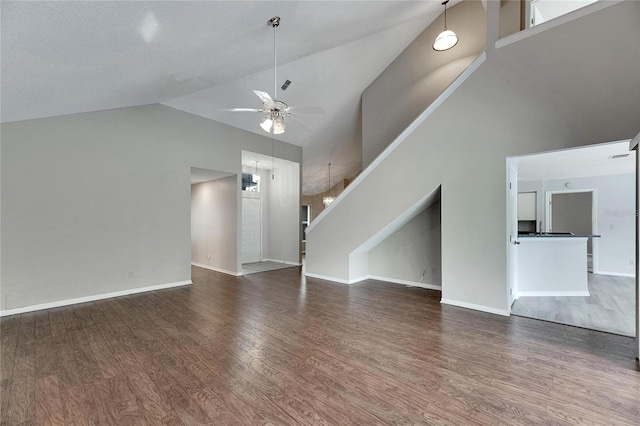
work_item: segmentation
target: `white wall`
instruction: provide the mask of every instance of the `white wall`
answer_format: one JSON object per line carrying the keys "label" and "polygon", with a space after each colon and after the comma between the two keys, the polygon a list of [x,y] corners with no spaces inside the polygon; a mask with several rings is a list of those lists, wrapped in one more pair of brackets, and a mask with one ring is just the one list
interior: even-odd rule
{"label": "white wall", "polygon": [[466,1],[448,9],[447,14],[447,23],[449,28],[455,30],[459,37],[459,41],[455,48],[445,52],[437,52],[432,49],[432,43],[443,28],[443,16],[439,17],[418,36],[362,94],[362,167],[366,168],[392,141],[403,130],[439,96],[442,92],[484,49],[486,36],[485,31],[485,14],[480,2]]}
{"label": "white wall", "polygon": [[206,265],[219,270],[234,274],[238,273],[237,266],[237,235],[236,230],[238,226],[237,219],[237,176],[235,175],[212,181],[191,185],[191,261],[202,265]]}
{"label": "white wall", "polygon": [[[640,2],[624,2],[504,46],[488,53],[487,61],[434,110],[405,138],[386,152],[380,163],[365,170],[315,223],[307,236],[306,273],[337,280],[349,280],[349,255],[425,195],[441,185],[442,225],[442,280],[443,300],[449,303],[504,314],[508,313],[507,281],[506,276],[507,217],[505,159],[512,156],[631,138],[636,133],[640,114],[640,67],[640,26]],[[629,36],[619,39],[612,28],[623,29]],[[370,213],[365,215],[353,214],[362,211]],[[399,72],[394,78],[404,78]],[[612,63],[622,64],[611,68]]]}
{"label": "white wall", "polygon": [[[271,155],[271,139],[163,106],[150,105],[2,124],[1,184],[2,210],[1,308],[5,310],[38,304],[189,280],[191,256],[190,227],[191,194],[190,175],[192,166],[239,175],[241,171],[241,151],[246,150],[266,155]],[[276,150],[281,158],[300,163],[303,148],[276,141]],[[240,223],[240,190],[238,177],[237,198],[237,223]],[[242,236],[238,228],[237,241]]]}
{"label": "white wall", "polygon": [[370,275],[381,279],[385,278],[391,281],[397,280],[417,283],[421,280],[422,274],[426,270],[422,283],[441,287],[441,225],[440,202],[436,202],[378,245],[369,251],[368,269]]}
{"label": "white wall", "polygon": [[300,264],[300,181],[300,168],[298,164],[277,166],[270,182],[269,199],[269,259],[279,261],[291,262],[296,264]]}

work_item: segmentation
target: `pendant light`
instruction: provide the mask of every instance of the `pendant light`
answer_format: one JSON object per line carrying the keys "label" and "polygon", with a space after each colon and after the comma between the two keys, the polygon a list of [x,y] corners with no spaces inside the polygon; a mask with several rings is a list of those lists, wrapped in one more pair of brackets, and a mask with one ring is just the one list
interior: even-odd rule
{"label": "pendant light", "polygon": [[447,30],[446,17],[447,4],[450,0],[446,0],[441,4],[445,6],[444,17],[444,29],[436,38],[433,44],[433,49],[436,51],[445,51],[450,49],[455,46],[458,42],[458,36],[451,30]]}
{"label": "pendant light", "polygon": [[[327,207],[335,201],[335,197],[331,196],[332,195],[328,195],[323,197],[323,203],[326,209],[326,207]],[[329,188],[327,192],[329,192],[331,189],[330,173],[331,163],[329,163],[328,166],[329,174],[328,172],[329,180]]]}

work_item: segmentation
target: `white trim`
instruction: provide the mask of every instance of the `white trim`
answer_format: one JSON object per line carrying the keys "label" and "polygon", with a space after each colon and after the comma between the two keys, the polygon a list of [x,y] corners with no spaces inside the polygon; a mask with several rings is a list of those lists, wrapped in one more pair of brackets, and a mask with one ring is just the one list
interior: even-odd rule
{"label": "white trim", "polygon": [[277,263],[281,263],[294,266],[302,266],[302,263],[295,262],[282,260],[278,259],[271,259],[265,258],[267,259],[262,259],[262,261],[267,261]]}
{"label": "white trim", "polygon": [[234,276],[243,276],[242,272],[235,272],[220,268],[215,267],[208,265],[195,262],[191,262],[191,265],[198,267],[207,269],[226,274]]}
{"label": "white trim", "polygon": [[616,276],[623,277],[627,277],[634,278],[636,277],[635,273],[612,272],[608,271],[603,271],[599,270],[593,274],[600,275]]}
{"label": "white trim", "polygon": [[304,275],[307,277],[319,279],[338,283],[343,284],[351,284],[348,280],[338,279],[340,278],[331,277],[323,275],[305,272]]}
{"label": "white trim", "polygon": [[380,281],[408,286],[434,290],[442,291],[442,287],[440,285],[436,285],[427,283],[422,283],[405,280],[378,276],[371,275],[366,278],[368,279]]}
{"label": "white trim", "polygon": [[177,287],[193,284],[191,280],[177,282],[124,290],[115,292],[114,292],[95,295],[57,301],[17,308],[0,311],[0,317],[1,317],[48,309],[89,302],[106,299],[128,295]]}
{"label": "white trim", "polygon": [[494,308],[481,305],[473,304],[465,302],[458,301],[450,299],[445,299],[441,299],[441,304],[445,304],[464,308],[495,314],[503,316],[510,316],[510,311],[502,309]]}
{"label": "white trim", "polygon": [[487,56],[486,52],[482,52],[429,106],[426,110],[419,115],[402,133],[400,133],[392,143],[350,183],[329,207],[325,208],[307,227],[306,231],[308,235],[322,219],[352,191],[383,161],[410,135],[468,78],[485,62]]}
{"label": "white trim", "polygon": [[518,298],[523,297],[554,297],[577,296],[582,296],[589,297],[590,293],[587,291],[524,291],[522,292],[518,292]]}
{"label": "white trim", "polygon": [[584,17],[624,1],[625,0],[608,0],[606,1],[599,1],[545,22],[510,35],[496,41],[495,44],[495,48],[498,49],[525,39],[570,22]]}

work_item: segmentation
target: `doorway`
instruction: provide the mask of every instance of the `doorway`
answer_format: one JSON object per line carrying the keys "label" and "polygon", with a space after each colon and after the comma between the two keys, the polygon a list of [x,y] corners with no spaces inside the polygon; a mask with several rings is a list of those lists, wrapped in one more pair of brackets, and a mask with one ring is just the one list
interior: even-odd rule
{"label": "doorway", "polygon": [[569,233],[577,235],[586,235],[590,236],[587,241],[587,271],[592,272],[598,268],[593,266],[598,257],[596,253],[597,247],[597,238],[590,237],[597,234],[597,193],[596,189],[584,189],[578,190],[568,189],[566,190],[560,190],[546,191],[546,220],[545,229],[553,233]]}
{"label": "doorway", "polygon": [[[629,140],[517,157],[507,158],[507,210],[508,302],[514,301],[511,310],[512,314],[634,337],[637,328],[636,267],[637,250],[635,245],[636,153],[629,151]],[[522,215],[513,192],[526,193],[528,199],[534,200],[534,207]],[[545,285],[534,287],[531,283],[541,270]],[[530,255],[525,253],[537,253],[543,257],[532,262]],[[564,238],[572,244],[551,244]],[[530,223],[519,225],[518,216]],[[514,230],[519,227],[520,231],[514,239]],[[558,254],[550,257],[551,248]],[[602,238],[584,238],[598,235]],[[571,269],[564,267],[569,264],[574,265]],[[569,246],[579,247],[577,252]],[[558,271],[549,275],[548,270]],[[570,281],[572,285],[561,286]]]}

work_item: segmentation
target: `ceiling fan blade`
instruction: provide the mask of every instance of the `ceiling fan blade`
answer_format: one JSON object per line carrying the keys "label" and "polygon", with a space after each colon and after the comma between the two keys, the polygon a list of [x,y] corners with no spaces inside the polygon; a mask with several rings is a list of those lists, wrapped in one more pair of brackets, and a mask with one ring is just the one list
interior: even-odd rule
{"label": "ceiling fan blade", "polygon": [[264,105],[268,108],[272,108],[276,105],[274,101],[268,93],[256,90],[254,90],[254,92],[262,101]]}
{"label": "ceiling fan blade", "polygon": [[297,118],[292,115],[290,115],[286,117],[288,118],[286,119],[290,118],[292,119],[302,126],[305,131],[310,132],[314,130],[309,126]]}
{"label": "ceiling fan blade", "polygon": [[237,112],[264,112],[264,110],[255,108],[219,108],[218,111]]}
{"label": "ceiling fan blade", "polygon": [[292,107],[288,107],[287,111],[292,113],[307,114],[325,114],[325,110],[321,107],[299,106],[290,106]]}

